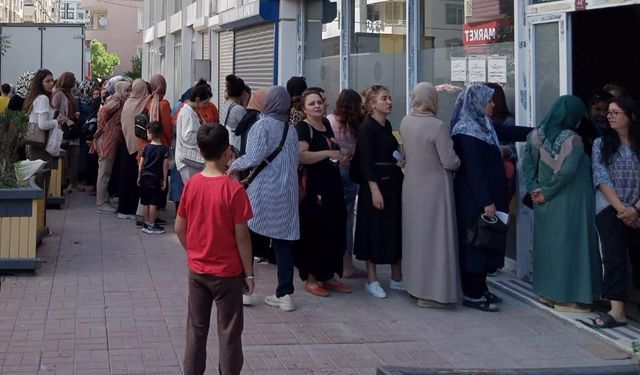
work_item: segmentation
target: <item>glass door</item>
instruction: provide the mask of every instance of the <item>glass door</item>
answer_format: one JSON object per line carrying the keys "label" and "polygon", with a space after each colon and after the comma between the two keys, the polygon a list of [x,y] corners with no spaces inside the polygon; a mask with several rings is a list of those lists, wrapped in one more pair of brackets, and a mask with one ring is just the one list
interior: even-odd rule
{"label": "glass door", "polygon": [[533,127],[543,119],[553,103],[561,95],[569,94],[571,90],[571,77],[569,73],[571,60],[570,30],[566,13],[530,17],[528,21],[528,34],[530,47],[529,52],[529,68],[531,104],[529,108],[529,122]]}

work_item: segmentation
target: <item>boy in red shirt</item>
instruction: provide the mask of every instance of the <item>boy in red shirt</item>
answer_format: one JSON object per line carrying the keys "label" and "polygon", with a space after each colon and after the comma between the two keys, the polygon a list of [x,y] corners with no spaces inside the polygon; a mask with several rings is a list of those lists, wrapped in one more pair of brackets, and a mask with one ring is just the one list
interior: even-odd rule
{"label": "boy in red shirt", "polygon": [[194,175],[185,185],[175,224],[175,231],[187,253],[189,272],[188,278],[189,288],[186,349],[183,363],[185,375],[204,375],[206,363],[206,345],[210,322],[212,303],[216,302],[219,346],[219,373],[225,375],[239,375],[243,364],[241,336],[243,329],[243,310],[242,293],[252,294],[254,289],[252,248],[247,223],[252,216],[249,200],[242,186],[224,174],[225,168],[231,157],[228,132],[223,125],[202,125],[197,134],[197,143],[205,164],[203,171]]}

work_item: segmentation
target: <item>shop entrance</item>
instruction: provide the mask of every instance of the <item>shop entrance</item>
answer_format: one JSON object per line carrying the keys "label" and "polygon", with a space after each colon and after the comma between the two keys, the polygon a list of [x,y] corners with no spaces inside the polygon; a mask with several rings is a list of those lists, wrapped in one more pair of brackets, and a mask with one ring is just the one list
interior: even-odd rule
{"label": "shop entrance", "polygon": [[592,89],[602,88],[607,83],[616,83],[626,88],[631,96],[636,99],[640,98],[640,44],[637,39],[640,34],[640,5],[620,6],[611,8],[571,13],[572,57],[572,83],[574,95],[587,99]]}

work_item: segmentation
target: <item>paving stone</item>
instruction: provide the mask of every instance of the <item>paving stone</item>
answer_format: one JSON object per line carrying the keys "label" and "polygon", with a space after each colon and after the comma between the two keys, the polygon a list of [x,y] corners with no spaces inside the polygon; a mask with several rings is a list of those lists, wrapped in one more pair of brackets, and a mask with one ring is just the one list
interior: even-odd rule
{"label": "paving stone", "polygon": [[[185,254],[168,224],[166,234],[152,237],[141,234],[129,220],[117,220],[116,215],[98,215],[95,211],[95,201],[84,192],[70,195],[67,209],[48,211],[48,223],[54,234],[44,240],[37,253],[44,261],[41,269],[32,277],[6,276],[0,294],[0,374],[45,375],[180,374],[185,345],[188,288]],[[245,327],[243,338],[245,362],[242,375],[334,374],[338,375],[375,374],[375,368],[382,365],[445,368],[502,368],[574,366],[608,366],[632,362],[602,360],[580,346],[599,343],[598,339],[507,296],[501,314],[487,314],[459,307],[452,310],[420,309],[404,294],[392,290],[384,301],[373,298],[363,292],[363,280],[344,280],[354,291],[351,295],[333,293],[329,298],[319,298],[306,293],[296,277],[294,298],[298,310],[289,313],[264,305],[261,301],[275,290],[275,266],[259,263],[255,268],[257,287],[256,305],[245,308]],[[218,347],[214,308],[208,343],[206,374],[215,374],[218,363]],[[388,287],[389,267],[380,266],[378,271],[384,287]]]}

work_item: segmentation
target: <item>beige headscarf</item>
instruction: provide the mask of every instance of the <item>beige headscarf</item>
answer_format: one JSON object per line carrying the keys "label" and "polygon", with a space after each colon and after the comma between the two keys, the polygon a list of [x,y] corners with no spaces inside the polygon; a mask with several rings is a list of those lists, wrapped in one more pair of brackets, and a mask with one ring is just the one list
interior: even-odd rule
{"label": "beige headscarf", "polygon": [[151,97],[151,103],[149,111],[150,122],[160,122],[160,101],[163,100],[165,93],[166,95],[167,84],[165,79],[161,74],[156,74],[150,78],[151,90],[152,90]]}
{"label": "beige headscarf", "polygon": [[428,82],[421,82],[415,86],[412,95],[412,114],[417,115],[429,115],[434,116],[437,114],[438,106],[438,96],[437,91],[434,85]]}
{"label": "beige headscarf", "polygon": [[129,154],[132,154],[138,151],[138,139],[135,134],[135,116],[143,111],[149,99],[149,96],[146,82],[142,79],[139,78],[133,81],[131,93],[123,106],[121,118],[122,130]]}

